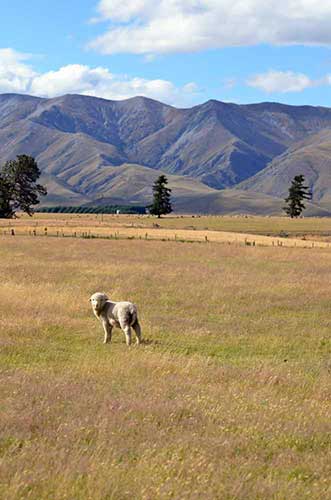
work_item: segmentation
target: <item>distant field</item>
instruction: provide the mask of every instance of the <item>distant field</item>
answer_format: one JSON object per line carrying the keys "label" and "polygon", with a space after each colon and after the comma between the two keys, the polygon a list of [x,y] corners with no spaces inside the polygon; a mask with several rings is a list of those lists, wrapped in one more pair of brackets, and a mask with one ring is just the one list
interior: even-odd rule
{"label": "distant field", "polygon": [[161,228],[178,229],[192,229],[226,231],[241,232],[268,235],[278,235],[282,230],[292,235],[300,235],[308,233],[319,235],[327,233],[331,237],[331,218],[318,218],[310,217],[292,220],[287,217],[235,216],[167,216],[159,219],[149,216],[124,215],[66,214],[37,214],[31,218],[25,215],[20,216],[20,218],[13,221],[6,221],[0,218],[0,227],[11,225],[20,225],[32,227],[36,224],[42,226],[47,223],[47,225],[70,226],[81,226],[85,225],[99,227],[133,225],[137,227],[153,227],[153,224],[158,224]]}
{"label": "distant field", "polygon": [[328,242],[331,242],[331,218],[306,218],[294,220],[285,217],[223,216],[170,216],[159,219],[149,216],[126,215],[62,214],[37,214],[31,218],[23,216],[15,220],[0,220],[0,234],[10,234],[12,227],[17,234],[37,235],[62,236],[80,236],[123,237],[155,239],[173,239],[222,242],[255,242],[262,245],[275,245],[279,242],[285,246],[311,246],[310,240],[323,243],[318,246],[328,246]]}
{"label": "distant field", "polygon": [[[327,249],[270,248],[212,244],[180,244],[172,242],[0,236],[0,423],[0,497],[7,500],[28,499],[76,500],[137,499],[322,499],[331,498],[331,366],[330,307],[331,251]],[[108,291],[115,300],[126,299],[135,301],[140,309],[145,345],[127,349],[120,332],[116,330],[112,345],[103,346],[101,328],[91,313],[87,297],[96,290]],[[204,223],[215,230],[241,230],[246,220],[229,218],[187,219],[169,219],[160,221],[166,227]],[[245,228],[275,229],[277,220],[247,219]],[[311,231],[313,221],[283,221],[282,230],[292,226]],[[316,220],[317,227],[325,232],[330,221]],[[137,219],[120,218],[121,223],[137,223]],[[154,224],[154,219],[142,219],[141,224]],[[15,222],[16,227],[27,222],[22,219]],[[65,222],[78,223],[75,217]]]}

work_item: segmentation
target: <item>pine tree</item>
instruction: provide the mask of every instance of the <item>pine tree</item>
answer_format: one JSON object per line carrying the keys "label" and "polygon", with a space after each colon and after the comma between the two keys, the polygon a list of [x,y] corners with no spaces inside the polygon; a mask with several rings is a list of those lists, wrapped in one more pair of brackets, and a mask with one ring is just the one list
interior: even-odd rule
{"label": "pine tree", "polygon": [[283,209],[289,217],[294,218],[299,217],[304,209],[306,208],[302,200],[311,200],[312,194],[308,186],[304,186],[305,179],[303,175],[298,175],[293,178],[290,188],[288,196],[284,201],[288,204]]}
{"label": "pine tree", "polygon": [[39,203],[38,195],[46,195],[47,191],[45,187],[36,183],[41,173],[34,158],[26,155],[19,155],[15,160],[7,161],[4,166],[0,169],[0,217],[5,218],[10,218],[14,216],[17,210],[21,210],[31,215],[34,213],[33,206]]}
{"label": "pine tree", "polygon": [[171,189],[167,188],[168,181],[165,175],[161,174],[155,182],[153,186],[153,203],[148,207],[151,214],[156,215],[160,218],[160,216],[168,214],[172,212],[172,208],[170,198],[171,200]]}
{"label": "pine tree", "polygon": [[11,186],[7,179],[2,174],[0,170],[0,218],[11,218],[14,216],[14,212],[11,203],[12,191]]}

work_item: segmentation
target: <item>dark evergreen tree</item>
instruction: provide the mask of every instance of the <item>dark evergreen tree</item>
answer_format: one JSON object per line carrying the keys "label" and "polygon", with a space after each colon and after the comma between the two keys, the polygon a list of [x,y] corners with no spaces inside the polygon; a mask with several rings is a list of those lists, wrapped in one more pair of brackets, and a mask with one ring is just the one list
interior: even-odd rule
{"label": "dark evergreen tree", "polygon": [[160,218],[160,216],[168,214],[172,212],[171,199],[171,189],[167,188],[168,181],[165,175],[161,174],[155,182],[153,186],[153,203],[148,207],[151,214],[156,215]]}
{"label": "dark evergreen tree", "polygon": [[12,218],[14,214],[13,207],[12,209],[11,202],[12,190],[10,184],[0,170],[0,218]]}
{"label": "dark evergreen tree", "polygon": [[31,215],[34,213],[33,206],[39,203],[38,195],[47,195],[46,187],[36,183],[41,173],[34,158],[26,155],[18,155],[15,160],[7,161],[4,166],[0,169],[0,217],[6,218],[10,218],[14,216],[17,210],[21,210]]}
{"label": "dark evergreen tree", "polygon": [[306,208],[302,200],[311,200],[312,194],[308,186],[304,185],[305,179],[303,175],[298,175],[293,178],[290,188],[288,196],[284,201],[288,204],[283,209],[289,217],[294,218],[299,217],[304,209]]}

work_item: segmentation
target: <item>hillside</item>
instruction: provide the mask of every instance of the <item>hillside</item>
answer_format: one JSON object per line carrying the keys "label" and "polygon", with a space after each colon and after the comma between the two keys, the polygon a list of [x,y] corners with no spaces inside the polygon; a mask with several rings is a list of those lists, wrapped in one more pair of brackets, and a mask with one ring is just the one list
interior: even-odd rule
{"label": "hillside", "polygon": [[241,189],[252,190],[269,195],[284,197],[288,191],[288,187],[291,180],[298,173],[304,174],[309,183],[312,188],[314,201],[320,205],[331,208],[331,129],[314,134],[306,139],[297,143],[292,146],[283,154],[275,158],[268,167],[254,176],[240,184]]}
{"label": "hillside", "polygon": [[[159,174],[158,171],[138,165],[125,165],[117,167],[106,167],[92,174],[82,187],[87,194],[86,196],[80,195],[69,189],[67,185],[56,180],[54,176],[43,176],[42,180],[47,186],[51,193],[47,198],[47,206],[53,206],[62,204],[77,205],[88,203],[95,205],[108,204],[128,204],[147,205],[151,203],[152,197],[152,184]],[[172,190],[173,209],[179,213],[226,214],[257,214],[274,215],[280,213],[283,205],[283,200],[275,197],[244,190],[234,189],[217,190],[209,187],[195,179],[188,177],[168,174],[169,186]],[[322,216],[331,215],[331,212],[318,206],[309,203],[306,214],[313,216]],[[89,186],[93,186],[93,196],[89,196]]]}
{"label": "hillside", "polygon": [[[94,204],[92,205],[111,204],[128,204],[147,205],[151,203],[152,197],[152,184],[160,172],[155,170],[137,165],[123,165],[119,167],[106,167],[89,178],[91,185],[95,186],[93,190],[93,196],[79,194],[70,189],[65,183],[57,180],[55,176],[43,174],[41,181],[47,186],[50,193],[43,204],[48,206]],[[211,188],[192,178],[168,174],[169,186],[172,190],[173,207],[176,212],[183,213],[213,213],[217,214],[230,213],[255,213],[278,214],[281,208],[281,200],[270,196],[236,190],[218,190]],[[311,214],[317,215],[323,212],[316,208]],[[89,192],[88,182],[85,191]]]}
{"label": "hillside", "polygon": [[[290,179],[298,172],[305,174],[314,192],[314,202],[331,210],[331,180],[328,172],[331,143],[331,109],[307,106],[288,106],[275,103],[240,105],[225,103],[213,100],[189,109],[178,109],[150,99],[138,97],[121,101],[113,101],[81,95],[67,95],[52,99],[45,99],[14,94],[1,94],[0,99],[0,157],[2,162],[22,152],[36,157],[49,191],[48,203],[78,204],[101,198],[124,199],[127,203],[149,198],[151,184],[158,170],[178,177],[175,196],[183,198],[177,206],[183,206],[188,198],[190,210],[214,211],[220,200],[233,198],[237,211],[244,211],[243,196],[231,191],[223,194],[207,190],[237,188],[253,191],[247,195],[260,214],[261,198],[253,192],[277,197],[283,197],[287,190]],[[268,206],[270,198],[263,198]],[[199,183],[193,185],[193,178]]]}

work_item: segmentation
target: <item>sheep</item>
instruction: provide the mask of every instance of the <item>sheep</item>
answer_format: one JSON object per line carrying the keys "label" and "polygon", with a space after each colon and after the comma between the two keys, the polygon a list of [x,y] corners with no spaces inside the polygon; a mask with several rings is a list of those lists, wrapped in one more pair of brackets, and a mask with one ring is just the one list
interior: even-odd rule
{"label": "sheep", "polygon": [[131,327],[134,329],[136,337],[136,343],[138,346],[141,342],[141,328],[138,319],[137,307],[133,303],[121,301],[122,302],[116,302],[110,301],[105,293],[96,292],[89,299],[91,303],[94,314],[102,323],[104,331],[104,344],[111,342],[112,331],[113,327],[119,327],[124,332],[127,346],[131,346]]}

